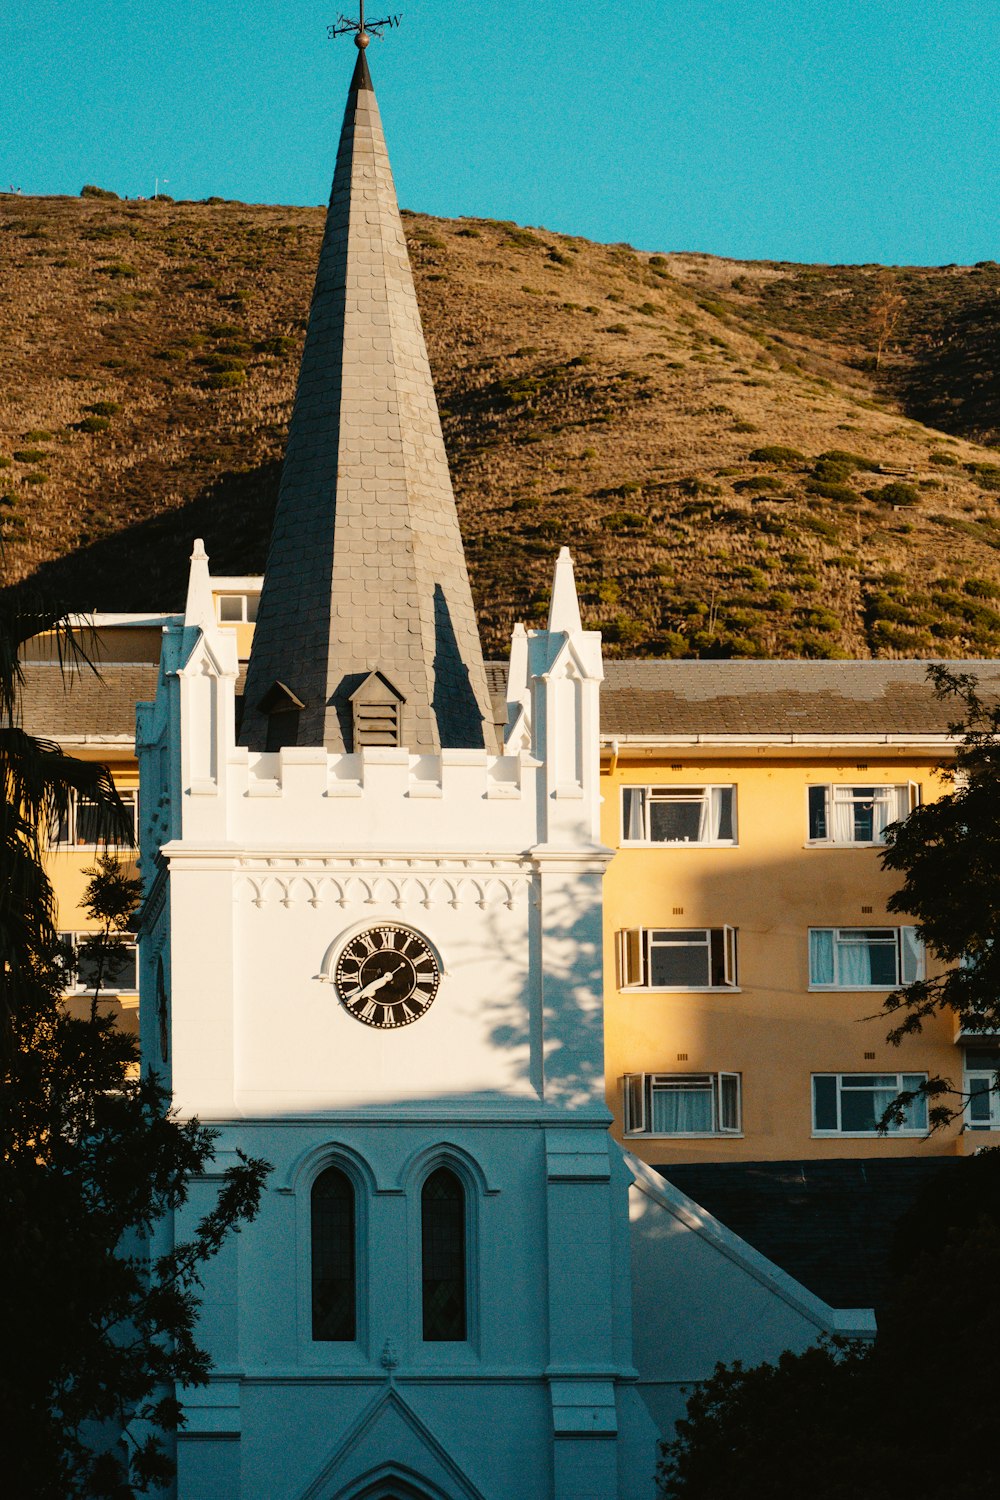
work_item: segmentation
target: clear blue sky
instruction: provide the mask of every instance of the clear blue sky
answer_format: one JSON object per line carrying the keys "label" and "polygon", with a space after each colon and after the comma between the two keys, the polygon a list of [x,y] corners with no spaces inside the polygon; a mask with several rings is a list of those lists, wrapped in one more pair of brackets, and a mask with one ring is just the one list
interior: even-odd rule
{"label": "clear blue sky", "polygon": [[[498,217],[657,250],[699,250],[740,257],[836,262],[939,263],[1000,259],[1000,0],[629,0],[390,0],[403,24],[369,52],[402,205],[436,214]],[[264,202],[317,203],[327,198],[337,132],[355,50],[349,38],[328,42],[324,26],[338,16],[335,0],[13,0],[0,19],[0,187],[18,183],[26,193],[76,193],[87,180],[128,195],[151,194],[157,174],[175,197],[223,196]]]}

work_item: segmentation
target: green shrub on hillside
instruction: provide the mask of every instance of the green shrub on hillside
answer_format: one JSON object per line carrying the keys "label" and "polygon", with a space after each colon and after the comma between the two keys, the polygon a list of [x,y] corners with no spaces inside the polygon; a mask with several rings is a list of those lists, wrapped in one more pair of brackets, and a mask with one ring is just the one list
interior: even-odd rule
{"label": "green shrub on hillside", "polygon": [[109,418],[121,412],[121,404],[111,400],[103,400],[90,404],[83,409],[87,412],[95,416]]}
{"label": "green shrub on hillside", "polygon": [[920,499],[920,492],[914,485],[901,481],[896,481],[877,489],[866,491],[867,497],[878,503],[887,505],[907,507],[918,504]]}
{"label": "green shrub on hillside", "polygon": [[806,480],[804,487],[808,493],[820,496],[844,504],[857,504],[860,500],[860,495],[852,488],[840,482],[829,481],[817,479]]}
{"label": "green shrub on hillside", "polygon": [[108,200],[120,201],[119,195],[113,191],[105,189],[93,184],[86,184],[81,188],[80,196],[84,197]]}
{"label": "green shrub on hillside", "polygon": [[1000,586],[989,580],[970,576],[962,585],[963,591],[968,595],[979,598],[1000,598]]}
{"label": "green shrub on hillside", "polygon": [[779,445],[767,445],[753,450],[748,455],[751,462],[781,466],[786,465],[794,465],[805,461],[805,455],[798,450],[790,447]]}
{"label": "green shrub on hillside", "polygon": [[929,462],[939,466],[955,467],[959,465],[959,460],[952,454],[942,451],[934,451],[929,454]]}
{"label": "green shrub on hillside", "polygon": [[88,415],[73,425],[74,429],[84,433],[97,434],[107,431],[111,425],[109,418],[96,415]]}
{"label": "green shrub on hillside", "polygon": [[13,454],[14,460],[20,463],[34,464],[43,461],[48,455],[46,451],[38,448],[14,449]]}
{"label": "green shrub on hillside", "polygon": [[219,371],[208,375],[202,383],[205,389],[218,390],[238,388],[246,383],[248,377],[244,368]]}
{"label": "green shrub on hillside", "polygon": [[733,486],[734,490],[739,493],[747,492],[754,493],[786,493],[785,482],[776,476],[754,476],[742,480],[736,481]]}

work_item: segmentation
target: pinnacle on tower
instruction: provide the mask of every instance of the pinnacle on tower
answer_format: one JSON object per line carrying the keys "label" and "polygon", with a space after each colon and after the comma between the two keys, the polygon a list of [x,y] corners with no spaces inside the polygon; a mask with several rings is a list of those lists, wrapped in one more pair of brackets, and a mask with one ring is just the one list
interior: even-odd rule
{"label": "pinnacle on tower", "polygon": [[[294,743],[350,752],[368,744],[400,744],[419,754],[446,748],[499,748],[434,390],[381,122],[363,47],[359,49],[347,103],[247,679],[241,742],[256,750]],[[384,712],[358,714],[358,690],[370,679],[386,684]],[[379,723],[370,740],[361,726]],[[282,708],[292,698],[300,706],[292,713]]]}

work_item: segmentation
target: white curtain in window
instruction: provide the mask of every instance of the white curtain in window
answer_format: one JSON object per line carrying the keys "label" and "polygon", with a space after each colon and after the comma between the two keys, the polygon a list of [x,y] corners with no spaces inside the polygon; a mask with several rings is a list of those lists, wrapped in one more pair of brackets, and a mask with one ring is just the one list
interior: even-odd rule
{"label": "white curtain in window", "polygon": [[922,970],[923,948],[914,927],[902,927],[901,932],[901,969],[902,983],[909,984],[921,977]]}
{"label": "white curtain in window", "polygon": [[853,788],[833,788],[832,807],[832,822],[831,837],[835,843],[854,843],[854,811]]}
{"label": "white curtain in window", "polygon": [[664,1089],[654,1087],[652,1091],[652,1129],[654,1133],[670,1134],[675,1133],[711,1133],[713,1126],[711,1085],[706,1085]]}
{"label": "white curtain in window", "polygon": [[625,839],[638,841],[645,840],[646,836],[645,825],[645,811],[646,791],[642,788],[630,788],[625,790]]}
{"label": "white curtain in window", "polygon": [[874,808],[874,836],[876,840],[882,841],[885,829],[889,824],[907,817],[909,813],[909,787],[904,785],[883,788],[877,792]]}
{"label": "white curtain in window", "polygon": [[810,984],[834,984],[833,932],[828,929],[811,929],[809,936],[810,962]]}
{"label": "white curtain in window", "polygon": [[850,941],[837,943],[837,983],[844,987],[865,987],[873,984],[872,961],[872,950],[867,942]]}

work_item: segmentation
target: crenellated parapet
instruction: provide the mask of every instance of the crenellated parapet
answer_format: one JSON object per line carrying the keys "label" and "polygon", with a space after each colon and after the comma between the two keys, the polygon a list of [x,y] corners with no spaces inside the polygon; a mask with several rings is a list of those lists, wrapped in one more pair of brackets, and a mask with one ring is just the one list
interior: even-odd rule
{"label": "crenellated parapet", "polygon": [[183,623],[165,628],[157,698],[138,709],[137,738],[144,792],[142,856],[150,880],[163,846],[316,850],[488,850],[502,856],[527,852],[599,850],[598,690],[602,675],[599,634],[581,630],[569,552],[560,555],[548,628],[515,635],[509,688],[510,720],[505,754],[463,748],[413,755],[404,747],[366,747],[354,753],[336,753],[319,746],[287,745],[275,751],[256,751],[237,744],[237,685],[239,669],[233,637],[215,622],[207,557],[199,541],[193,553],[187,606]]}

